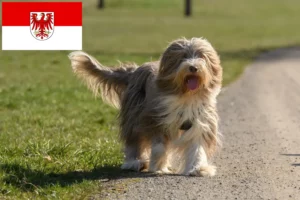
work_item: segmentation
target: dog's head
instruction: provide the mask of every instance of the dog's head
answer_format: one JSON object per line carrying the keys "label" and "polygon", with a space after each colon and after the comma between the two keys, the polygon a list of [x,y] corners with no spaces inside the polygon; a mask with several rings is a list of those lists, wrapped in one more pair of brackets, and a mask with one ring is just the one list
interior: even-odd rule
{"label": "dog's head", "polygon": [[217,53],[210,43],[206,39],[198,38],[192,38],[190,41],[184,38],[173,41],[167,48],[161,57],[160,62],[160,67],[157,82],[159,88],[165,92],[185,94],[194,94],[203,91],[210,91],[221,86],[222,78],[222,69],[219,57]]}

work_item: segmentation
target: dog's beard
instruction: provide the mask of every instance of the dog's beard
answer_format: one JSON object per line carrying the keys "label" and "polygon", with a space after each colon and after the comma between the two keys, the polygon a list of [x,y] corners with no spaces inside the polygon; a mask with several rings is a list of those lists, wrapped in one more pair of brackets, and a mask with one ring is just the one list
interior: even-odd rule
{"label": "dog's beard", "polygon": [[194,93],[199,92],[199,90],[209,87],[209,84],[212,78],[211,74],[206,65],[206,63],[204,59],[200,58],[192,58],[184,61],[180,64],[175,74],[174,83],[178,89],[185,93]]}

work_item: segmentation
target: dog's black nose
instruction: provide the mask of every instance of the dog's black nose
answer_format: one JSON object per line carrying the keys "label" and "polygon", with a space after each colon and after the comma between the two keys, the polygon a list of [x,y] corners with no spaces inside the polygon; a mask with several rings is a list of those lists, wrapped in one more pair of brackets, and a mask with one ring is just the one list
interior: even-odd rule
{"label": "dog's black nose", "polygon": [[180,128],[180,130],[185,130],[185,131],[189,130],[192,126],[192,122],[189,120],[185,120],[187,121],[184,121]]}
{"label": "dog's black nose", "polygon": [[197,72],[198,68],[197,70],[197,67],[193,66],[189,66],[190,73],[191,72],[193,73]]}

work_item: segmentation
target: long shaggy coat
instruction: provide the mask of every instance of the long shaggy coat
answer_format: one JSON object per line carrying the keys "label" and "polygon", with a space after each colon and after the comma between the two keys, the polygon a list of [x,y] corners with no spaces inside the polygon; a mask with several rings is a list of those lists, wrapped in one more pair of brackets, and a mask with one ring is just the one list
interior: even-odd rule
{"label": "long shaggy coat", "polygon": [[118,67],[110,68],[103,66],[94,58],[86,53],[79,51],[74,52],[69,55],[74,73],[79,76],[96,95],[100,95],[104,101],[120,110],[119,116],[120,128],[120,138],[124,144],[125,159],[122,169],[142,170],[160,173],[177,173],[187,175],[214,176],[216,168],[208,162],[220,144],[220,135],[218,125],[219,120],[216,108],[216,98],[220,91],[222,80],[222,69],[219,57],[212,45],[204,38],[195,38],[189,39],[181,38],[170,43],[158,61],[146,63],[138,67],[136,64],[122,65]]}

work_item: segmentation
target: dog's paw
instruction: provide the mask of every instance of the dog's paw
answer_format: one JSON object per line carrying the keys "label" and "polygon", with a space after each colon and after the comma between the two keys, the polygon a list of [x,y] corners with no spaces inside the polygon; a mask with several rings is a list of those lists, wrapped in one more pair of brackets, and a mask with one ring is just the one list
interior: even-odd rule
{"label": "dog's paw", "polygon": [[147,162],[143,162],[139,160],[133,160],[131,161],[126,161],[121,167],[122,170],[131,170],[139,172],[140,171],[144,171],[148,170],[148,166]]}
{"label": "dog's paw", "polygon": [[140,161],[141,163],[140,162],[141,167],[140,165],[140,171],[143,172],[148,172],[149,170],[149,161]]}
{"label": "dog's paw", "polygon": [[124,163],[123,164],[121,167],[121,169],[125,170],[129,170],[140,171],[141,167],[141,164],[139,160],[134,160],[130,161],[127,161]]}
{"label": "dog's paw", "polygon": [[216,167],[212,165],[207,165],[209,166],[203,166],[199,168],[191,170],[191,171],[187,174],[191,176],[195,176],[210,177],[215,176],[216,172]]}
{"label": "dog's paw", "polygon": [[153,173],[155,173],[160,175],[165,174],[172,174],[173,172],[171,168],[165,167],[164,168],[157,170]]}

